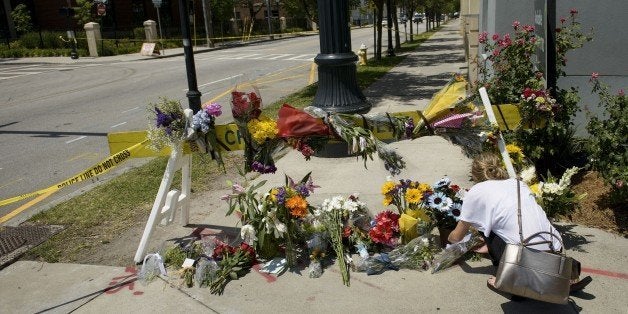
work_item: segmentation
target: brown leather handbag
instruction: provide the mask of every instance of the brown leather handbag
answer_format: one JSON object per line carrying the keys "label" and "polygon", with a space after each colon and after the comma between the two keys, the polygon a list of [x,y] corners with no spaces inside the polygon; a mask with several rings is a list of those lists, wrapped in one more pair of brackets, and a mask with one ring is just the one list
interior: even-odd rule
{"label": "brown leather handbag", "polygon": [[[517,180],[518,214],[519,231],[521,244],[507,244],[501,259],[496,275],[495,287],[502,291],[517,295],[551,303],[566,304],[568,301],[573,259],[564,255],[564,250],[558,251],[554,250],[551,239],[556,236],[551,232],[539,232],[525,239],[523,237],[521,215],[521,207],[520,184],[519,179]],[[550,247],[550,252],[538,250],[528,247],[543,243],[548,243]],[[545,240],[531,243],[531,240],[543,234],[551,234],[550,241]]]}

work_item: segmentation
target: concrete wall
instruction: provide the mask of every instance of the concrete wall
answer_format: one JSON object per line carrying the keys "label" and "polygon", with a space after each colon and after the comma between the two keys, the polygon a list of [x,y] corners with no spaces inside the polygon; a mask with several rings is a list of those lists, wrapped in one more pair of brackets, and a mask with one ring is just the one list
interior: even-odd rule
{"label": "concrete wall", "polygon": [[[628,91],[628,64],[625,59],[628,51],[628,37],[624,33],[628,26],[628,18],[626,14],[626,0],[562,0],[557,2],[556,10],[557,26],[561,17],[568,17],[570,9],[574,8],[578,10],[578,20],[585,32],[594,27],[594,39],[582,48],[571,51],[567,56],[566,77],[559,78],[558,87],[565,89],[573,86],[577,88],[581,97],[580,108],[586,109],[599,116],[603,111],[598,105],[598,99],[596,95],[592,95],[589,79],[592,72],[599,72],[601,81],[611,85],[611,90],[615,92],[621,89]],[[534,0],[481,0],[479,31],[487,31],[489,35],[496,34],[513,33],[512,22],[517,20],[524,24],[533,24],[533,18]],[[574,121],[577,128],[577,135],[582,136],[586,135],[585,127],[588,120],[584,112],[580,112]]]}

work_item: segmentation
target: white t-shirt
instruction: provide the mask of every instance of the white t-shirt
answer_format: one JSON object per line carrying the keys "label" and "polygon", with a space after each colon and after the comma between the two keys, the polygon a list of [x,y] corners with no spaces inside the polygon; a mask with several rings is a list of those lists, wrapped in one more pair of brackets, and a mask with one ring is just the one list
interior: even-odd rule
{"label": "white t-shirt", "polygon": [[[516,244],[521,243],[520,239],[517,212],[517,184],[515,178],[505,180],[491,180],[482,182],[475,185],[464,195],[460,219],[469,223],[486,236],[493,232],[507,243]],[[520,182],[522,226],[524,239],[533,234],[542,231],[552,232],[557,237],[561,236],[551,224],[542,208],[538,205],[532,192],[524,182]],[[529,240],[535,242],[548,240],[552,237],[547,233]],[[542,244],[531,247],[540,250],[549,250],[549,244]],[[559,250],[561,246],[560,242],[554,237],[553,242],[555,250]]]}

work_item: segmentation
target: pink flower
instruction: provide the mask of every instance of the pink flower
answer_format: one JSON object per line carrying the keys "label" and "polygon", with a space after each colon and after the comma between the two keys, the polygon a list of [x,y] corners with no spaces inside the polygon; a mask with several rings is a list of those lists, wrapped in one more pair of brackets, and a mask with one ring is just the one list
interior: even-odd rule
{"label": "pink flower", "polygon": [[501,52],[500,49],[495,49],[492,53],[493,56],[497,57],[500,53]]}
{"label": "pink flower", "polygon": [[520,24],[520,22],[518,21],[514,21],[512,25],[515,30],[517,30],[519,28]]}
{"label": "pink flower", "polygon": [[499,40],[499,34],[493,34],[492,36],[492,40],[495,41]]}
{"label": "pink flower", "polygon": [[480,32],[478,39],[479,43],[486,43],[488,37],[488,33],[486,32],[482,32],[481,34]]}
{"label": "pink flower", "polygon": [[573,16],[577,14],[578,14],[578,10],[574,8],[573,7],[570,11],[570,14]]}
{"label": "pink flower", "polygon": [[523,28],[525,31],[529,33],[534,32],[535,29],[533,25],[524,25]]}
{"label": "pink flower", "polygon": [[222,113],[221,109],[221,105],[217,103],[211,103],[211,104],[207,106],[204,108],[207,113],[208,114],[212,116],[217,117],[221,115]]}
{"label": "pink flower", "polygon": [[617,188],[622,188],[624,184],[623,180],[617,179],[615,184]]}
{"label": "pink flower", "polygon": [[561,28],[555,28],[555,32],[558,33],[562,32],[561,31]]}
{"label": "pink flower", "polygon": [[597,80],[599,77],[599,73],[595,72],[592,72],[590,80],[593,81],[593,80]]}
{"label": "pink flower", "polygon": [[625,94],[623,89],[620,89],[618,92],[618,96],[624,96]]}
{"label": "pink flower", "polygon": [[536,37],[532,37],[531,39],[530,37],[530,42],[531,44],[535,44],[537,40],[537,38]]}
{"label": "pink flower", "polygon": [[566,18],[562,17],[560,19],[561,24],[563,24],[566,20]]}
{"label": "pink flower", "polygon": [[516,43],[519,45],[523,45],[525,44],[525,40],[522,38],[518,38],[520,39],[517,39]]}

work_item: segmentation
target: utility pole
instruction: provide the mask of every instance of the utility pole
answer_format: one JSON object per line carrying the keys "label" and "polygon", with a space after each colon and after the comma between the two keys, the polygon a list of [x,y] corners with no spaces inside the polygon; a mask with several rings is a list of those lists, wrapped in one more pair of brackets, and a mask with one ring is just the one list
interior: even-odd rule
{"label": "utility pole", "polygon": [[204,21],[205,27],[206,40],[208,47],[213,48],[214,48],[214,44],[212,38],[213,38],[213,34],[211,18],[211,5],[208,0],[202,0],[203,10]]}
{"label": "utility pole", "polygon": [[274,39],[273,30],[272,32],[271,14],[271,7],[269,1],[270,0],[266,0],[267,14],[268,27],[269,37],[272,41]]}
{"label": "utility pole", "polygon": [[387,0],[386,6],[387,18],[387,28],[388,44],[387,57],[394,57],[395,55],[392,40],[393,42],[392,33],[392,23],[391,0]]}

